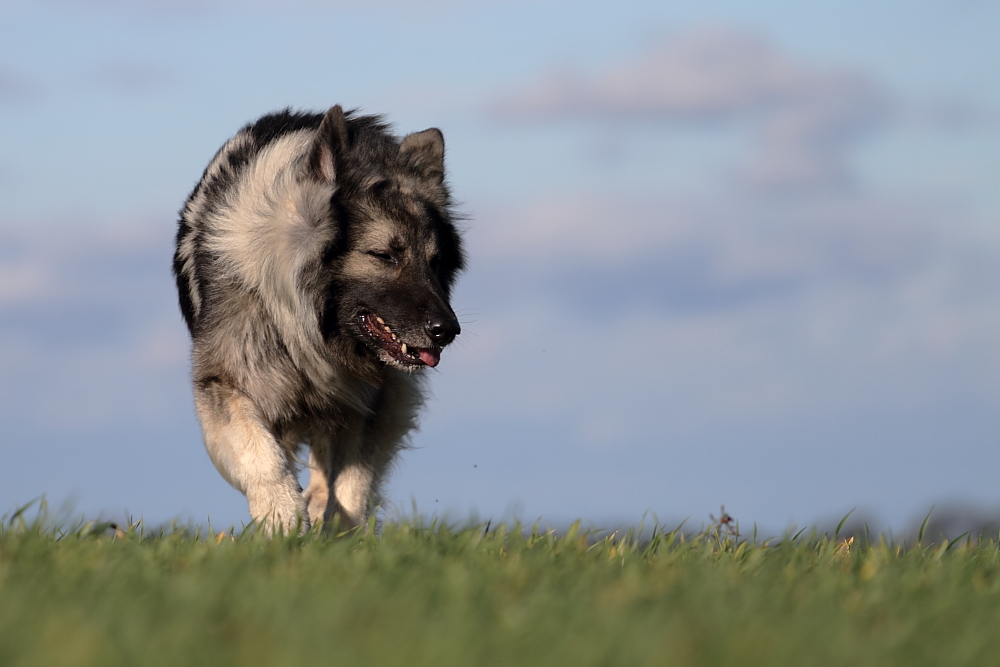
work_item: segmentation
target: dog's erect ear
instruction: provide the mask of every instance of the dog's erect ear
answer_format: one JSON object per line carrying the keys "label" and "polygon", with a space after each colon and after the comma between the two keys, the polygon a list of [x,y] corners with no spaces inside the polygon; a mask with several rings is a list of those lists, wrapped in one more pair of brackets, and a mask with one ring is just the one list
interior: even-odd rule
{"label": "dog's erect ear", "polygon": [[400,148],[400,157],[407,161],[411,167],[425,179],[438,183],[444,182],[444,141],[442,132],[436,128],[431,128],[426,130],[408,135],[402,141]]}
{"label": "dog's erect ear", "polygon": [[341,105],[336,105],[325,114],[310,152],[308,167],[309,173],[319,180],[331,183],[336,179],[337,169],[341,154],[348,148],[348,139],[346,125],[343,111]]}

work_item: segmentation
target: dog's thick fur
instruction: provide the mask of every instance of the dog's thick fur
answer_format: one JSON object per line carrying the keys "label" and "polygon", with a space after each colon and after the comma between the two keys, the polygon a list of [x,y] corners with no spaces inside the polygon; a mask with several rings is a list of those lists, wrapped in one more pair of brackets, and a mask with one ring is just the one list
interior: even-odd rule
{"label": "dog's thick fur", "polygon": [[[379,117],[344,113],[338,105],[324,114],[278,112],[249,123],[219,150],[181,211],[173,268],[182,312],[193,339],[192,363],[195,403],[208,453],[222,476],[248,498],[251,516],[269,532],[301,530],[339,515],[340,526],[359,525],[369,515],[386,471],[414,428],[422,396],[419,369],[437,364],[440,352],[461,330],[449,303],[450,291],[464,260],[444,174],[444,143],[440,130],[430,129],[397,139]],[[309,446],[310,481],[304,495],[296,479],[298,449]]]}

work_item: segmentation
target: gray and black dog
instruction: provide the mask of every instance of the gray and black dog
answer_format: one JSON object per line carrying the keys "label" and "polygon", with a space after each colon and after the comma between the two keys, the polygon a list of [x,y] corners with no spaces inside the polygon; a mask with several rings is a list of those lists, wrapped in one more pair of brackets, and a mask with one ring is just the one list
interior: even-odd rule
{"label": "gray and black dog", "polygon": [[[218,151],[181,211],[173,268],[182,312],[191,333],[194,397],[207,451],[223,478],[247,496],[251,516],[269,532],[302,530],[338,515],[341,526],[354,526],[366,520],[378,498],[379,485],[413,428],[423,398],[420,369],[437,366],[441,352],[461,331],[449,301],[451,288],[465,261],[444,173],[444,140],[437,128],[395,138],[380,117],[359,115],[336,106],[324,114],[277,112],[246,125]],[[309,447],[310,480],[304,494],[297,481],[297,451],[304,445]]]}

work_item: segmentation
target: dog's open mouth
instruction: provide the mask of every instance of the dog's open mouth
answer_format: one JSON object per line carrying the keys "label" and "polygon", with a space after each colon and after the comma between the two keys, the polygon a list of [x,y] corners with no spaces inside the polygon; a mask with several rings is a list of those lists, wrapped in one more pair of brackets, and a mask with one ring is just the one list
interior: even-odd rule
{"label": "dog's open mouth", "polygon": [[378,348],[385,352],[392,360],[401,365],[408,366],[419,366],[424,365],[434,368],[440,361],[440,348],[435,347],[427,348],[418,348],[410,346],[403,342],[387,323],[380,317],[372,313],[366,313],[359,316],[359,324],[361,329],[374,344]]}

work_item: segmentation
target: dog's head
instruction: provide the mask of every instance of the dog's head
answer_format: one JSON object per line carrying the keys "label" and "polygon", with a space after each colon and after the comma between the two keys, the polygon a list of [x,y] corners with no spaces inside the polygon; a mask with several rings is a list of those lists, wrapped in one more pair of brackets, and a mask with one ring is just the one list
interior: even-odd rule
{"label": "dog's head", "polygon": [[331,213],[339,230],[324,260],[328,278],[322,323],[328,339],[353,340],[353,353],[362,360],[378,361],[398,369],[413,370],[438,364],[441,352],[462,330],[449,302],[452,285],[464,262],[459,235],[453,223],[449,194],[444,181],[444,141],[440,130],[430,129],[396,140],[375,117],[346,117],[338,105],[326,113],[309,157],[309,169],[313,176],[335,184]]}

